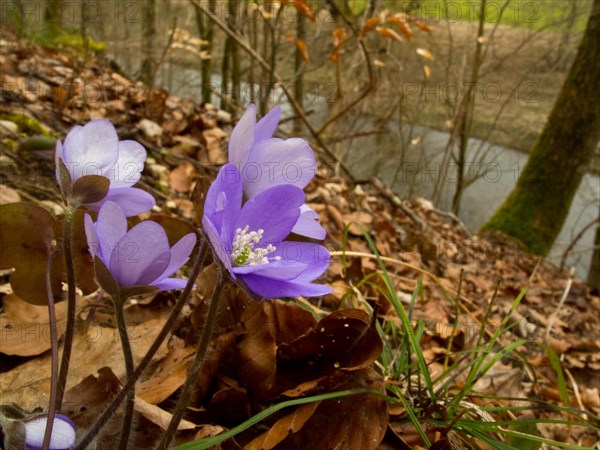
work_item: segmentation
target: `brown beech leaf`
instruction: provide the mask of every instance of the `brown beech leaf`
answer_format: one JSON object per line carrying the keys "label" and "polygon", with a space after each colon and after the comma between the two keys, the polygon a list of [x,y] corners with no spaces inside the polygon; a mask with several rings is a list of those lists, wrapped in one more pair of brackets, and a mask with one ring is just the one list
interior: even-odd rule
{"label": "brown beech leaf", "polygon": [[326,370],[334,370],[339,368],[356,369],[366,367],[377,359],[382,349],[382,342],[378,335],[371,317],[365,311],[357,309],[337,310],[323,319],[316,325],[315,329],[287,344],[280,345],[277,350],[278,359],[283,363],[307,366],[316,368],[320,367]]}
{"label": "brown beech leaf", "polygon": [[240,362],[238,371],[243,384],[256,396],[261,397],[270,390],[275,379],[276,367],[276,344],[273,311],[266,302],[253,304],[245,310],[242,316],[242,321],[246,328],[246,332],[239,344],[239,356]]}
{"label": "brown beech leaf", "polygon": [[428,24],[422,21],[418,20],[414,20],[413,22],[416,27],[423,31],[430,32],[433,30],[431,26]]}
{"label": "brown beech leaf", "polygon": [[389,18],[388,16],[387,21],[396,25],[408,41],[412,41],[413,34],[408,25],[403,19],[402,16],[395,15],[390,17]]}
{"label": "brown beech leaf", "polygon": [[294,38],[294,42],[298,50],[299,51],[303,61],[304,64],[308,63],[309,59],[308,49],[306,43],[302,40],[298,38]]}
{"label": "brown beech leaf", "polygon": [[376,27],[377,31],[384,37],[401,42],[403,41],[403,39],[397,32],[392,29],[388,27]]}
{"label": "brown beech leaf", "polygon": [[193,165],[190,161],[185,160],[180,163],[178,167],[171,171],[169,175],[169,184],[172,189],[178,192],[183,193],[187,193],[191,190],[192,186],[196,173],[196,171]]}
{"label": "brown beech leaf", "polygon": [[[75,333],[73,348],[73,354],[78,356],[71,359],[67,384],[67,389],[71,389],[89,375],[94,373],[103,367],[109,366],[117,377],[124,380],[125,374],[125,369],[118,331],[114,328],[91,326],[86,329]],[[48,402],[50,389],[51,355],[48,352],[30,360],[5,373],[0,373],[0,389],[3,403],[13,402],[25,409],[30,410]],[[137,325],[127,326],[135,365],[139,364],[141,360],[164,324],[165,320],[153,319]],[[160,349],[158,355],[165,355]]]}
{"label": "brown beech leaf", "polygon": [[[292,449],[355,449],[368,450],[377,449],[385,434],[388,423],[388,415],[387,402],[381,397],[371,394],[359,394],[341,398],[321,401],[316,410],[297,432],[291,433],[274,448],[279,450]],[[336,374],[337,383],[331,391],[335,391],[362,388],[370,388],[384,392],[383,379],[373,370],[368,368],[353,372],[344,372]]]}
{"label": "brown beech leaf", "polygon": [[186,378],[189,364],[195,353],[195,348],[190,346],[182,348],[171,348],[168,354],[158,365],[151,376],[143,381],[138,383],[136,387],[136,396],[151,404],[157,404],[162,402],[177,390],[184,382]]}
{"label": "brown beech leaf", "polygon": [[342,46],[347,40],[348,36],[344,28],[337,28],[333,30],[332,34],[334,47],[329,57],[329,61],[334,62],[338,61],[340,57],[340,50]]}
{"label": "brown beech leaf", "polygon": [[[51,348],[48,307],[35,305],[26,302],[12,293],[2,298],[2,311],[0,315],[0,333],[1,339],[0,352],[8,355],[31,356],[41,354]],[[66,302],[62,302],[55,305],[58,333],[60,338],[65,328]]]}
{"label": "brown beech leaf", "polygon": [[210,400],[208,408],[208,413],[212,421],[219,423],[238,423],[247,419],[251,414],[251,407],[248,396],[248,391],[235,380],[222,374],[218,376],[216,389]]}
{"label": "brown beech leaf", "polygon": [[286,5],[291,3],[293,7],[295,7],[298,12],[312,21],[315,21],[315,16],[312,7],[304,0],[292,0],[294,1],[286,0],[282,0],[282,5]]}
{"label": "brown beech leaf", "polygon": [[372,17],[368,19],[367,19],[362,26],[359,32],[359,38],[361,38],[377,27],[381,20],[377,17]]}
{"label": "brown beech leaf", "polygon": [[266,432],[244,446],[244,450],[270,450],[287,438],[289,434],[298,432],[312,416],[320,404],[320,401],[299,406],[294,412],[280,419]]}
{"label": "brown beech leaf", "polygon": [[109,367],[102,367],[97,371],[98,376],[91,374],[84,378],[76,385],[66,392],[61,412],[66,415],[76,422],[80,426],[86,427],[91,425],[94,420],[104,409],[110,401],[113,395],[117,393],[121,387],[119,379],[115,375]]}

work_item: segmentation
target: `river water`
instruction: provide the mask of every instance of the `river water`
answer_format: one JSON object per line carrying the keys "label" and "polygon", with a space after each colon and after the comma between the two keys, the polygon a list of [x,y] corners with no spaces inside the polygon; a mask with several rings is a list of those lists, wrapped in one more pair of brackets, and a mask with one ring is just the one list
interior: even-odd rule
{"label": "river water", "polygon": [[[445,172],[441,168],[450,134],[416,125],[406,125],[390,119],[384,126],[386,133],[355,138],[336,145],[343,158],[357,179],[378,176],[402,198],[422,197],[430,199],[441,178],[444,183],[436,207],[450,211],[456,184],[456,165],[451,163]],[[512,149],[493,145],[473,138],[469,140],[466,158],[468,170],[466,175],[472,182],[465,191],[462,199],[459,217],[471,231],[476,232],[503,202],[512,189],[527,160],[527,155]],[[548,257],[549,261],[558,264],[565,250],[583,227],[598,218],[600,199],[600,179],[597,175],[586,174],[573,201],[569,215]],[[199,99],[201,82],[196,68],[177,67],[175,78],[172,69],[167,73],[159,74],[158,84],[170,89],[174,95]],[[575,267],[577,276],[585,278],[588,272],[592,254],[595,229],[590,227],[570,252],[566,265]],[[327,117],[329,104],[326,99],[313,95],[305,100],[305,109],[311,109],[311,121],[318,126]],[[352,132],[374,129],[376,119],[365,115],[349,126]],[[283,117],[291,115],[292,111],[289,104],[282,102]],[[221,79],[216,74],[212,79],[213,86],[220,86]],[[282,92],[275,92],[272,98],[275,102],[283,97]],[[249,92],[250,86],[243,86],[242,92]]]}

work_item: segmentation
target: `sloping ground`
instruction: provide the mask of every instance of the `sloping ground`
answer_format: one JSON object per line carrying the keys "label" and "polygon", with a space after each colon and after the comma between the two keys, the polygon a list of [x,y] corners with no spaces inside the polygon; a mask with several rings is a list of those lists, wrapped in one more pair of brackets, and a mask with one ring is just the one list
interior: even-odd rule
{"label": "sloping ground", "polygon": [[[432,377],[443,372],[445,358],[451,363],[496,332],[522,288],[530,287],[499,338],[499,345],[526,338],[517,355],[502,359],[476,386],[478,393],[507,398],[524,398],[537,406],[562,402],[556,371],[551,367],[547,346],[559,354],[571,407],[600,414],[600,328],[600,298],[584,283],[494,237],[472,236],[452,215],[436,210],[424,200],[400,200],[377,181],[354,187],[323,169],[307,189],[308,202],[319,214],[328,233],[326,244],[332,252],[348,251],[345,260],[336,252],[324,281],[334,286],[334,293],[318,304],[303,302],[304,306],[319,317],[339,307],[365,309],[366,301],[391,325],[399,322],[388,300],[375,285],[361,282],[380,269],[362,230],[368,232],[383,260],[398,295],[409,310],[412,292],[422,283],[422,291],[413,307],[412,320],[423,319],[425,327],[421,343]],[[196,214],[190,198],[200,198],[219,164],[226,160],[227,139],[232,126],[230,115],[209,105],[203,107],[160,90],[151,91],[111,70],[106,62],[61,51],[38,48],[4,34],[0,41],[2,152],[1,203],[21,200],[39,202],[55,214],[61,214],[60,196],[54,177],[52,139],[63,138],[72,126],[103,116],[112,121],[121,137],[140,140],[150,152],[141,185],[156,197],[161,212],[195,220]],[[48,395],[33,391],[35,370],[48,374],[42,361],[40,343],[21,343],[20,351],[12,351],[13,341],[3,339],[0,358],[2,403],[16,402],[26,409],[44,404]],[[169,345],[157,358],[157,365],[170,370],[169,378],[149,377],[142,398],[169,410],[174,404],[168,397],[180,387],[191,352],[189,344],[202,307],[190,308]],[[88,426],[101,409],[101,401],[81,395],[90,384],[96,389],[116,389],[116,378],[123,375],[119,354],[108,351],[113,334],[105,334],[94,354],[112,368],[97,373],[82,362],[73,370],[86,380],[69,391],[74,405],[85,404],[86,412],[74,417],[79,426]],[[240,422],[248,413],[232,409],[241,392],[240,384],[260,386],[261,369],[251,357],[247,363],[258,371],[238,381],[229,372],[220,375],[209,406],[226,428]],[[134,304],[128,316],[140,323],[140,336],[154,336],[173,298],[163,296],[147,304]],[[382,448],[403,448],[398,440],[416,446],[415,432],[406,425],[404,409],[389,407],[390,422]],[[313,323],[298,309],[276,303],[265,302],[239,313],[248,323],[268,324],[277,315],[280,322],[290,308],[307,323]],[[540,432],[548,438],[592,447],[600,436],[577,426],[568,430],[564,425],[540,425]],[[10,293],[7,271],[2,277],[3,307],[0,319],[30,324],[34,313]],[[360,355],[360,361],[345,361],[343,367],[354,371],[348,386],[381,386],[388,383],[367,366],[371,355]],[[146,446],[157,434],[148,410],[141,414],[136,446]],[[232,333],[223,333],[213,347],[220,351],[235,344]],[[189,419],[196,423],[209,423],[201,403]],[[93,319],[98,323],[112,322],[111,314],[101,307]],[[512,404],[509,400],[471,399],[472,404]],[[450,389],[459,389],[466,375],[457,372]],[[200,386],[205,393],[216,372],[215,367]],[[559,418],[542,407],[535,409],[537,416]],[[258,386],[253,394],[267,403],[269,398]],[[295,393],[320,392],[314,384]],[[198,283],[212,279],[210,269],[206,269]],[[231,314],[236,315],[236,300],[230,300]],[[83,311],[94,300],[81,299]],[[205,426],[195,435],[212,434]],[[237,343],[244,349],[247,336]],[[326,417],[329,412],[320,410],[318,417]],[[345,227],[352,222],[347,234],[344,238]],[[80,350],[90,352],[83,342]]]}

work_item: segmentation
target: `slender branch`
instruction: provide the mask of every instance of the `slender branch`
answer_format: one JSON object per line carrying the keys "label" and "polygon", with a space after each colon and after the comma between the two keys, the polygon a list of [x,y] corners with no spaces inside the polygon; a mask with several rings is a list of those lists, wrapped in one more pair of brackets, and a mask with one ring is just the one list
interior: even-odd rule
{"label": "slender branch", "polygon": [[160,347],[175,323],[183,307],[187,301],[190,295],[199,272],[206,258],[206,253],[204,252],[205,244],[205,240],[200,240],[200,243],[195,261],[186,285],[166,322],[142,360],[133,373],[131,377],[127,379],[123,387],[115,397],[112,402],[98,419],[94,423],[80,442],[75,448],[75,450],[84,450],[109,420],[126,396],[128,391],[133,389],[136,383]]}
{"label": "slender branch", "polygon": [[56,405],[57,411],[61,409],[63,399],[66,385],[75,329],[76,303],[76,294],[75,277],[72,246],[73,224],[73,219],[76,209],[73,205],[68,205],[64,216],[63,231],[63,245],[65,261],[67,280],[68,293],[67,300],[67,313],[66,326],[62,356],[56,391]]}
{"label": "slender branch", "polygon": [[[123,352],[126,374],[126,381],[132,377],[134,368],[133,365],[133,357],[131,347],[128,336],[124,313],[124,304],[127,299],[119,292],[118,298],[113,298],[114,307],[118,330]],[[126,391],[127,395],[127,399],[125,412],[123,420],[121,435],[119,446],[119,450],[127,450],[127,448],[133,415],[134,400],[135,394],[135,389],[131,388]]]}
{"label": "slender branch", "polygon": [[[355,178],[347,166],[329,147],[321,137],[320,133],[313,127],[304,111],[295,99],[294,94],[282,81],[282,79],[273,69],[273,77],[280,86],[297,115],[302,121],[322,151],[329,158],[338,165],[352,182]],[[190,2],[200,10],[208,17],[222,30],[236,42],[244,50],[266,71],[271,71],[272,69],[269,63],[251,47],[238,34],[233,31],[201,2],[197,0],[190,0]]]}
{"label": "slender branch", "polygon": [[48,450],[49,448],[53,425],[56,412],[57,380],[59,368],[58,365],[58,336],[53,292],[51,280],[51,271],[53,259],[56,253],[56,248],[49,250],[46,268],[45,282],[48,298],[48,304],[49,322],[51,346],[51,386],[48,413],[48,419],[46,425],[44,437],[42,445],[42,450]]}
{"label": "slender branch", "polygon": [[205,358],[216,320],[220,297],[224,283],[222,270],[219,267],[218,274],[218,279],[211,296],[207,316],[203,328],[202,333],[195,357],[176,407],[170,422],[165,432],[155,450],[163,450],[167,448],[177,430],[179,424],[184,414],[200,373]]}
{"label": "slender branch", "polygon": [[600,224],[600,217],[595,219],[584,226],[577,234],[565,250],[561,258],[559,266],[560,270],[564,270],[565,263],[568,256],[575,246],[583,236],[588,229],[595,225]]}

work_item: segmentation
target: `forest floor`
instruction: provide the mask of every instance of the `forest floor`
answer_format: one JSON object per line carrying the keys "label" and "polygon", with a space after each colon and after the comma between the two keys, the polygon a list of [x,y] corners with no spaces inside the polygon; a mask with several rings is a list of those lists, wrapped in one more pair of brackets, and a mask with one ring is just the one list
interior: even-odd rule
{"label": "forest floor", "polygon": [[[520,406],[513,416],[491,418],[509,420],[524,412],[540,419],[566,419],[587,414],[589,423],[597,427],[600,413],[600,294],[568,273],[520,251],[518,247],[495,236],[473,236],[455,217],[432,207],[426,200],[401,200],[376,180],[355,186],[322,170],[307,188],[307,201],[319,214],[328,234],[326,245],[333,252],[348,251],[344,259],[336,253],[323,280],[335,290],[317,303],[300,298],[292,302],[251,302],[233,287],[227,294],[228,311],[212,345],[213,356],[190,407],[181,441],[214,434],[237,424],[262,407],[285,398],[349,386],[401,387],[407,396],[419,397],[407,379],[390,379],[381,360],[362,343],[362,352],[325,373],[302,365],[281,375],[289,390],[275,393],[264,390],[264,368],[250,358],[247,373],[236,372],[231,355],[245,348],[248,353],[265,337],[251,334],[252,326],[280,327],[292,312],[307,326],[307,336],[318,326],[311,317],[331,320],[336,311],[353,309],[375,314],[382,328],[400,329],[399,318],[373,276],[383,272],[359,224],[371,238],[397,294],[413,321],[422,323],[420,344],[431,377],[435,379],[448,367],[477,352],[481,343],[495,339],[494,352],[522,339],[522,343],[482,376],[465,399],[464,408]],[[1,91],[0,204],[22,201],[38,203],[58,217],[64,211],[55,179],[53,141],[64,138],[70,127],[102,116],[112,121],[122,139],[138,139],[149,152],[140,186],[156,196],[157,212],[199,223],[194,203],[202,196],[220,164],[226,160],[228,137],[234,122],[225,112],[156,90],[152,92],[112,71],[102,60],[84,59],[72,51],[41,48],[3,33],[0,38]],[[49,339],[22,330],[42,329],[47,321],[47,308],[28,304],[11,292],[9,270],[1,273],[0,348],[0,403],[15,403],[25,410],[44,408],[49,399]],[[199,275],[195,294],[135,395],[140,399],[132,448],[146,448],[160,433],[160,420],[172,408],[194,350],[199,318],[203,317],[204,294],[214,280],[214,267],[210,266]],[[107,395],[96,392],[114,393],[124,375],[109,299],[103,297],[85,332],[96,327],[96,339],[77,340],[64,411],[84,430],[108,403]],[[172,293],[133,302],[127,308],[128,321],[135,327],[134,357],[139,359],[164,320],[174,300]],[[383,439],[378,449],[419,448],[419,437],[407,422],[405,408],[384,404]],[[545,422],[536,427],[543,438],[590,448],[600,441],[599,429]],[[367,427],[374,426],[373,404],[356,400],[334,410],[311,410],[332,429],[342,426],[331,415],[361,426],[354,413],[367,413]],[[266,432],[258,425],[231,440],[228,448],[241,448]],[[466,373],[456,369],[445,389],[448,399],[464,385]],[[324,432],[323,422],[304,420],[305,440]],[[116,433],[114,422],[98,441],[101,448],[111,448]],[[79,319],[85,318],[97,295],[79,298]],[[431,441],[449,440],[453,430],[432,428]],[[527,291],[514,311],[511,307],[525,287]],[[344,346],[333,346],[331,354],[344,355]],[[441,400],[429,414],[438,414],[446,403]],[[285,366],[279,355],[286,345],[277,347],[277,365]],[[394,352],[391,336],[383,347]],[[297,441],[280,448],[299,448]],[[281,439],[293,439],[303,433],[297,432]],[[557,404],[568,408],[561,412],[554,408]],[[61,320],[65,308],[57,308]]]}

